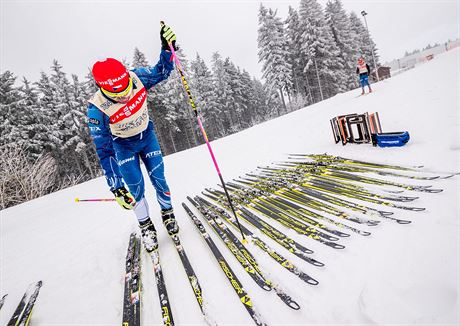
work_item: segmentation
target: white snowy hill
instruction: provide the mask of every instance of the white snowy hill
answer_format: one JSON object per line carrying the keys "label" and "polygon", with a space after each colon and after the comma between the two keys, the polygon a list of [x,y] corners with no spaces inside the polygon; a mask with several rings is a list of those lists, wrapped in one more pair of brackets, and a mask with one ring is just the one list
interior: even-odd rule
{"label": "white snowy hill", "polygon": [[[284,269],[257,248],[248,246],[261,265],[303,308],[297,312],[289,308],[272,293],[261,290],[248,276],[210,228],[206,227],[250,295],[256,308],[269,325],[322,325],[393,324],[458,325],[460,321],[459,297],[460,283],[460,241],[459,176],[448,179],[417,182],[445,190],[437,194],[406,192],[408,196],[420,196],[412,205],[426,207],[424,212],[395,211],[395,217],[412,220],[410,225],[400,225],[385,219],[376,227],[358,227],[373,233],[368,238],[355,234],[339,242],[347,247],[343,250],[335,250],[277,225],[294,239],[315,251],[313,257],[325,263],[325,267],[319,268],[306,263],[265,237],[269,244],[321,283],[317,286],[308,285]],[[457,48],[405,73],[373,85],[374,94],[358,97],[359,89],[335,97],[212,143],[213,148],[224,177],[227,181],[254,170],[259,165],[285,160],[288,153],[327,153],[355,159],[400,165],[424,165],[423,171],[459,172],[459,89],[460,49]],[[137,228],[134,214],[120,209],[114,202],[90,203],[75,203],[74,198],[112,198],[104,177],[1,211],[0,295],[9,294],[0,313],[0,325],[6,324],[30,282],[44,280],[30,325],[116,325],[121,323],[126,249],[130,233]],[[187,195],[195,196],[207,187],[217,187],[219,181],[206,147],[199,147],[165,157],[166,174],[172,191],[183,244],[202,286],[204,299],[210,304],[210,313],[219,325],[252,325],[252,321],[235,294],[210,251],[181,206]],[[176,325],[200,325],[204,323],[178,256],[160,221],[152,186],[147,186],[151,213],[159,231],[159,242],[163,269]],[[340,114],[361,113],[379,111],[383,131],[409,131],[412,139],[404,148],[376,148],[369,145],[334,145],[329,119]],[[142,307],[142,325],[161,325],[162,321],[151,261],[144,251],[142,257],[143,300]],[[418,183],[407,179],[405,183]]]}

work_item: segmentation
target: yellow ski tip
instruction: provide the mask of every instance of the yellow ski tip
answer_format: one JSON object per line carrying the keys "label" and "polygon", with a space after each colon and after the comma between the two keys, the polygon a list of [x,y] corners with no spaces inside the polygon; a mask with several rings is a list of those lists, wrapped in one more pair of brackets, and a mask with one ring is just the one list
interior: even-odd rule
{"label": "yellow ski tip", "polygon": [[75,198],[75,202],[79,202],[81,200],[78,198],[79,197]]}

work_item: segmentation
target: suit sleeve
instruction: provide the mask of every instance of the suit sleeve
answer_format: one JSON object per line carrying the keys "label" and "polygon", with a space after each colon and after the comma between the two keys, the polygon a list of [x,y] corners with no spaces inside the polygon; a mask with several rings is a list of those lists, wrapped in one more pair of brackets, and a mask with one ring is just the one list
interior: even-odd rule
{"label": "suit sleeve", "polygon": [[174,63],[172,61],[172,54],[168,51],[162,50],[160,56],[159,60],[155,66],[149,67],[142,67],[132,70],[139,78],[146,89],[148,90],[160,82],[167,79],[174,67]]}
{"label": "suit sleeve", "polygon": [[123,186],[124,186],[123,179],[120,172],[113,147],[112,138],[109,127],[109,118],[95,106],[93,104],[89,104],[87,109],[88,125],[93,142],[95,145],[100,164],[104,172],[108,186],[109,186],[111,191]]}

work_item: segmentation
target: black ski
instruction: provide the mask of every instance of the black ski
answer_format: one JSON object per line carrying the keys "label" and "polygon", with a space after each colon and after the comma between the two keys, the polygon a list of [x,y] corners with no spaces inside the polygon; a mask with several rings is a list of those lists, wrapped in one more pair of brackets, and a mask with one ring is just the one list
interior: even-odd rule
{"label": "black ski", "polygon": [[158,249],[150,253],[151,258],[155,275],[156,284],[157,286],[162,315],[163,322],[165,326],[173,326],[174,324],[172,312],[166,288],[166,284],[164,278],[160,261],[159,251]]}
{"label": "black ski", "polygon": [[[265,203],[258,199],[251,200],[236,196],[233,193],[232,198],[238,203],[243,203],[247,207],[249,207],[257,211],[267,217],[282,224],[282,225],[310,238],[335,249],[344,249],[344,245],[337,244],[329,241],[338,241],[338,238],[328,235],[293,218],[275,207],[270,207]],[[211,189],[206,189],[206,191],[213,195],[222,197],[222,193],[219,191]],[[324,239],[331,240],[327,241]]]}
{"label": "black ski", "polygon": [[140,326],[141,322],[140,323],[141,317],[141,283],[140,270],[141,272],[140,263],[140,256],[142,243],[140,238],[136,236],[135,241],[135,246],[133,258],[133,263],[131,275],[131,292],[130,299],[132,307],[134,326]]}
{"label": "black ski", "polygon": [[171,238],[177,251],[180,258],[183,266],[191,287],[200,309],[206,322],[210,325],[216,325],[215,321],[210,317],[203,299],[202,293],[202,289],[197,276],[188,258],[178,235],[172,235]]}
{"label": "black ski", "polygon": [[125,277],[124,292],[123,309],[122,326],[129,326],[134,325],[133,314],[133,307],[131,303],[131,280],[133,265],[133,256],[134,256],[136,232],[131,233],[128,247],[127,251],[125,267]]}
{"label": "black ski", "polygon": [[244,289],[241,283],[238,279],[233,271],[221,253],[212,239],[209,235],[201,222],[183,202],[182,205],[199,232],[200,233],[212,252],[221,268],[243,304],[245,308],[253,320],[255,324],[259,326],[266,325],[261,319],[260,315],[256,311],[253,306],[252,301],[248,294]]}
{"label": "black ski", "polygon": [[4,294],[0,300],[0,309],[1,309],[5,301],[8,294],[5,294],[5,296]]}
{"label": "black ski", "polygon": [[[268,223],[264,221],[254,214],[248,210],[243,207],[238,207],[239,211],[239,215],[247,222],[275,241],[290,252],[305,261],[315,266],[321,267],[325,265],[324,264],[312,258],[307,255],[313,253],[313,251],[301,245],[292,239],[288,237],[283,233],[272,226]],[[219,198],[207,193],[203,194],[208,197],[217,203],[223,205],[221,206],[227,207],[227,203]]]}
{"label": "black ski", "polygon": [[299,198],[292,193],[289,193],[289,189],[274,182],[264,179],[260,180],[256,180],[248,178],[242,178],[241,180],[237,180],[238,182],[264,191],[273,192],[277,196],[303,205],[315,210],[329,214],[348,221],[360,224],[365,224],[369,226],[374,226],[381,222],[379,221],[360,218],[351,215],[327,203],[313,198],[305,197]]}
{"label": "black ski", "polygon": [[27,291],[26,291],[7,325],[8,326],[17,326],[22,325],[26,326],[29,324],[33,309],[43,283],[39,281],[33,285],[34,286],[30,285]]}
{"label": "black ski", "polygon": [[187,198],[200,212],[209,224],[215,231],[226,245],[244,269],[255,281],[263,289],[269,291],[273,289],[281,300],[292,309],[299,310],[300,308],[299,304],[292,299],[286,292],[277,285],[270,281],[260,267],[258,263],[253,255],[227,226],[219,216],[213,211],[207,208],[197,204],[194,200],[189,197]]}
{"label": "black ski", "polygon": [[[311,285],[317,285],[319,282],[300,270],[288,260],[271,248],[262,240],[253,233],[247,228],[243,225],[241,225],[241,229],[245,235],[247,237],[258,247],[265,252],[279,264],[285,268],[292,273],[296,275],[305,282]],[[233,226],[238,229],[236,222],[232,216],[227,212],[223,209],[217,206],[212,204],[204,199],[198,196],[195,197],[195,202],[199,203],[199,205],[205,206],[211,209]]]}

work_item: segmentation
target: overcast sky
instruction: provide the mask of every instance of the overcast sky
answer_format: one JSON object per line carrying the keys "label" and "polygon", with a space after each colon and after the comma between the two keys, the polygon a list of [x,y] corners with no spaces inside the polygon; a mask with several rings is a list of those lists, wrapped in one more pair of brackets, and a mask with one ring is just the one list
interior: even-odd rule
{"label": "overcast sky", "polygon": [[[198,53],[209,63],[212,53],[217,51],[224,57],[230,57],[234,63],[260,79],[261,74],[257,54],[257,37],[259,1],[250,0],[240,1],[211,0],[207,1],[105,0],[36,0],[0,0],[1,22],[1,73],[8,69],[18,76],[24,76],[33,81],[37,80],[41,71],[49,72],[53,59],[57,59],[68,74],[74,73],[82,77],[97,59],[105,57],[127,58],[130,62],[136,45],[146,55],[150,63],[156,62],[160,51],[159,30],[159,21],[164,20],[176,32],[179,43],[190,60]],[[460,0],[386,0],[382,1],[360,0],[341,0],[347,12],[354,11],[358,14],[363,10],[368,12],[367,20],[371,34],[378,47],[382,62],[401,57],[405,51],[423,47],[430,43],[459,38],[460,30]],[[290,5],[297,9],[300,1],[262,1],[266,7],[278,9],[279,16],[285,20]],[[327,0],[319,1],[324,6]]]}

